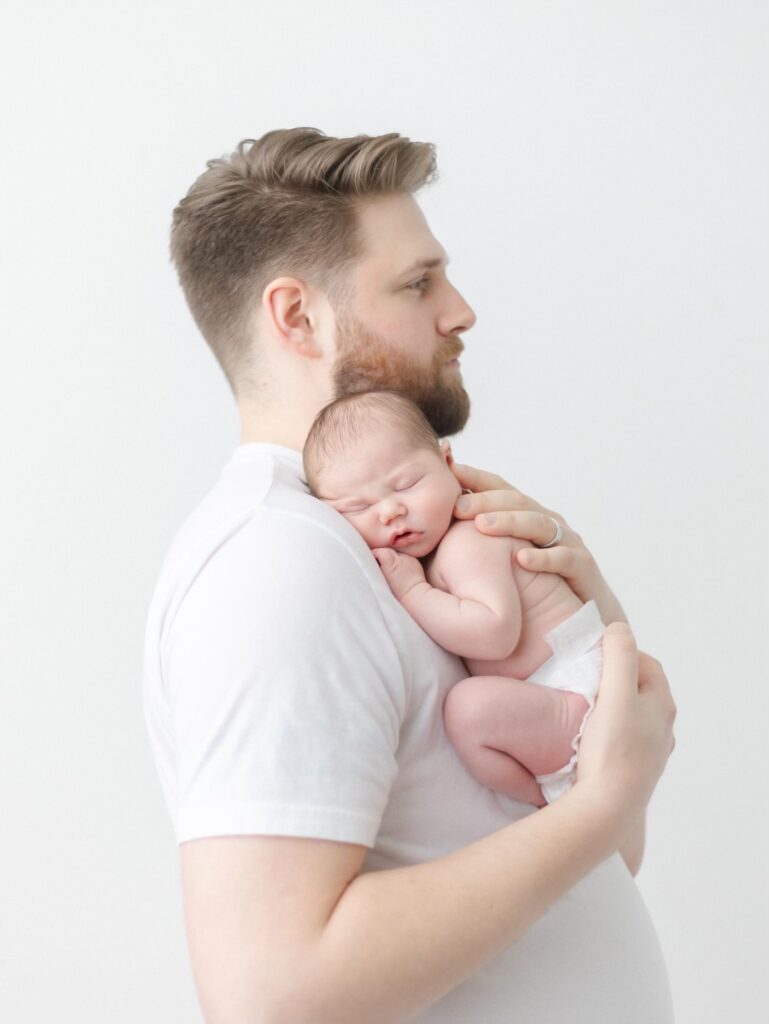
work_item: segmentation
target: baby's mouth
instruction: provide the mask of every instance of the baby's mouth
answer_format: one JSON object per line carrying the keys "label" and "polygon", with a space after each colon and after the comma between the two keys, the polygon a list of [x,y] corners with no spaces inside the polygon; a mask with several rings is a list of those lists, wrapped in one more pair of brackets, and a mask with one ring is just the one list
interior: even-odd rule
{"label": "baby's mouth", "polygon": [[397,548],[407,545],[418,538],[421,534],[417,531],[408,530],[401,533],[393,533],[390,543],[390,546]]}

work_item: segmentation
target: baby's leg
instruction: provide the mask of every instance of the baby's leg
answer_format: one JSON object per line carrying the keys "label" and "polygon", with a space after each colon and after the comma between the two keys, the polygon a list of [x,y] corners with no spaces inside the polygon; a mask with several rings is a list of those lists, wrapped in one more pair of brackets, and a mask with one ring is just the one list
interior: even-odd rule
{"label": "baby's leg", "polygon": [[568,762],[573,753],[571,742],[577,733],[589,703],[580,695],[514,679],[498,677],[471,677],[456,684],[448,694],[444,709],[444,719],[447,733],[464,764],[473,776],[484,784],[524,802],[543,806],[545,801],[534,776],[555,772]]}

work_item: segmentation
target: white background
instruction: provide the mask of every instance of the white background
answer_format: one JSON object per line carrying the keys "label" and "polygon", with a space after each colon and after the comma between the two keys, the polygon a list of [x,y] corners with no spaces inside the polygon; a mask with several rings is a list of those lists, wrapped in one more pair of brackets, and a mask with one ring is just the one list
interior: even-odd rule
{"label": "white background", "polygon": [[421,197],[432,229],[452,257],[452,278],[479,315],[462,363],[475,412],[454,449],[459,460],[493,469],[566,516],[582,532],[625,604],[641,644],[662,659],[679,702],[678,748],[651,804],[648,853],[639,880],[666,953],[679,1024],[767,1019],[767,752],[766,593],[767,547],[766,427],[768,234],[768,5],[757,2],[316,2],[27,1],[3,4],[0,280],[2,284],[2,694],[0,757],[3,820],[0,1018],[16,1024],[195,1024],[200,1021],[185,949],[176,848],[145,737],[140,701],[142,639],[147,606],[162,555],[179,523],[212,483],[237,440],[236,413],[222,375],[193,327],[167,257],[170,211],[209,159],[273,128],[310,124],[336,135],[393,131],[437,144],[442,178]]}

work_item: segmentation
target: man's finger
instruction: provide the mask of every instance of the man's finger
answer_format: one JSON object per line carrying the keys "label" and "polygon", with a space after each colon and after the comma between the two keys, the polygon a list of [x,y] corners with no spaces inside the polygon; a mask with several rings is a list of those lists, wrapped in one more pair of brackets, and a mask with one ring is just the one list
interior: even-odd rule
{"label": "man's finger", "polygon": [[[482,513],[536,510],[530,499],[512,487],[504,490],[493,490],[467,495],[463,495],[458,499],[455,509],[457,516],[464,519],[472,518]],[[493,532],[498,533],[506,531],[494,530]]]}
{"label": "man's finger", "polygon": [[516,559],[521,566],[531,572],[542,572],[553,573],[568,579],[575,575],[580,567],[575,550],[563,544],[552,548],[543,549],[539,548],[523,548],[517,552]]}
{"label": "man's finger", "polygon": [[511,486],[498,475],[466,465],[462,465],[452,462],[451,467],[452,471],[462,486],[474,492],[502,489],[507,489]]}
{"label": "man's finger", "polygon": [[603,669],[599,692],[599,698],[605,706],[615,702],[624,702],[628,696],[638,694],[639,656],[634,636],[629,626],[622,622],[615,622],[607,625],[603,638]]}
{"label": "man's finger", "polygon": [[676,708],[665,672],[659,661],[644,652],[639,652],[639,691],[654,691],[667,706],[668,713],[671,721],[675,720]]}
{"label": "man's finger", "polygon": [[[476,520],[476,526],[481,532],[491,535],[506,535],[529,541],[537,546],[546,544],[553,539],[555,530],[554,518],[538,510],[524,507],[519,510],[510,511],[502,510],[480,515]],[[563,543],[569,528],[561,521],[563,529],[561,543]],[[488,492],[492,495],[497,493],[506,494],[510,492]],[[531,499],[523,498],[527,503]]]}

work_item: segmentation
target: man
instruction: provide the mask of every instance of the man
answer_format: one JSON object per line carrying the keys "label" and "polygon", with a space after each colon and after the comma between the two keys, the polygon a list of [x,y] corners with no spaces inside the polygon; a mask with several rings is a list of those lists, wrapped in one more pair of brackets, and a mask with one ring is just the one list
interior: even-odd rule
{"label": "man", "polygon": [[[582,741],[578,781],[571,792],[539,812],[482,787],[464,771],[442,729],[442,700],[465,673],[462,663],[436,646],[397,604],[363,540],[333,510],[309,497],[301,476],[301,447],[316,413],[336,394],[382,384],[414,397],[442,436],[461,430],[470,411],[456,358],[476,316],[446,277],[446,258],[412,195],[435,175],[434,148],[394,135],[335,140],[309,128],[269,133],[210,165],[175,211],[172,250],[190,308],[232,386],[241,413],[241,442],[215,487],[182,528],[164,564],[147,625],[145,708],[155,758],[180,845],[187,934],[201,1005],[210,1024],[427,1022],[586,1021],[663,1022],[672,1019],[664,964],[632,877],[641,862],[644,810],[672,747],[673,703],[660,665],[636,652],[631,632],[621,621],[607,629],[601,694]],[[564,575],[583,599],[595,598],[607,623],[624,616],[577,534],[569,526],[492,475],[459,467],[458,478],[474,492],[463,515],[496,510],[495,529],[532,540],[527,567]]]}

